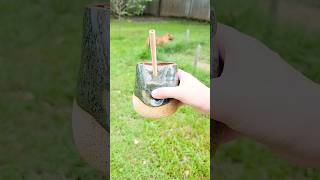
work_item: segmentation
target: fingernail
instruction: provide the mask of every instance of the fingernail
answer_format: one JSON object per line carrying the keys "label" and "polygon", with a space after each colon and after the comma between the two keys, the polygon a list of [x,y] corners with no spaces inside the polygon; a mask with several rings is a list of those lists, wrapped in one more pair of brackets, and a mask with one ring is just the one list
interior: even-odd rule
{"label": "fingernail", "polygon": [[151,92],[152,97],[157,97],[158,91],[158,89],[156,89]]}

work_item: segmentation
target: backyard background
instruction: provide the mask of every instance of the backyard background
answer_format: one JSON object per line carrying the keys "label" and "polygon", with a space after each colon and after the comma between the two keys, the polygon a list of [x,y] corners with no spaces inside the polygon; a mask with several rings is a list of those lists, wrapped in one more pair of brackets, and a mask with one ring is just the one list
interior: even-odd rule
{"label": "backyard background", "polygon": [[[177,63],[178,67],[193,74],[209,87],[210,83],[210,75],[208,70],[194,69],[194,63],[195,53],[198,46],[201,45],[201,58],[200,63],[209,65],[210,59],[210,26],[208,22],[200,22],[178,19],[151,18],[144,17],[121,20],[111,20],[110,56],[111,68],[110,85],[111,131],[110,135],[111,143],[111,178],[118,179],[182,179],[191,177],[195,179],[209,179],[210,175],[210,122],[209,117],[200,114],[194,110],[188,107],[181,108],[173,115],[167,118],[157,119],[146,119],[138,115],[133,109],[131,100],[135,83],[136,63],[143,61],[151,61],[149,55],[150,50],[145,45],[148,35],[149,29],[155,29],[158,37],[170,32],[174,37],[174,40],[165,45],[157,47],[157,53],[158,61],[168,61]],[[188,29],[190,33],[189,40],[185,37]]]}
{"label": "backyard background", "polygon": [[[211,2],[215,9],[217,17],[219,22],[229,25],[241,31],[258,39],[283,57],[290,64],[314,81],[320,83],[320,26],[319,22],[320,14],[320,6],[319,1],[315,0],[237,0],[216,0]],[[248,139],[241,139],[221,147],[216,153],[215,160],[215,179],[228,180],[257,180],[291,180],[320,179],[320,170],[303,168],[291,164],[279,158],[272,153],[264,146]]]}

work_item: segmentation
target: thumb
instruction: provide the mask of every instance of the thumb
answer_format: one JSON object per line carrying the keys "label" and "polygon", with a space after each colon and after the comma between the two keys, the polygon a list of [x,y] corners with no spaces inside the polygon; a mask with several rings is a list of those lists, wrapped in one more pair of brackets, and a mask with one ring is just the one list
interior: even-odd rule
{"label": "thumb", "polygon": [[163,99],[170,98],[179,99],[179,94],[178,87],[161,87],[163,88],[158,88],[154,90],[153,90],[151,94],[153,98],[159,99]]}

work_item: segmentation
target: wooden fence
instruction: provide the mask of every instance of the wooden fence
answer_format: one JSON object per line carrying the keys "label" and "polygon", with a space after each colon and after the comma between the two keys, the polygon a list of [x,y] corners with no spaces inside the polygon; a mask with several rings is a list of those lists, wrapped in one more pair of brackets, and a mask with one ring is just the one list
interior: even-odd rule
{"label": "wooden fence", "polygon": [[145,12],[146,14],[150,14],[155,16],[172,17],[180,17],[210,21],[210,0],[153,0],[146,8]]}

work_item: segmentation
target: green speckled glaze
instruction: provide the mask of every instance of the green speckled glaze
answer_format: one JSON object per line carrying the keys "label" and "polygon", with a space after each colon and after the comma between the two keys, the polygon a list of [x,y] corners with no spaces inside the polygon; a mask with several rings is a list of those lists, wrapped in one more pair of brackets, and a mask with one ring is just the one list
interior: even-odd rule
{"label": "green speckled glaze", "polygon": [[160,87],[174,87],[178,85],[179,81],[178,82],[177,71],[177,65],[174,63],[158,63],[158,75],[154,78],[152,71],[152,67],[151,63],[140,63],[136,65],[136,79],[134,92],[135,96],[139,98],[143,103],[149,106],[156,107],[158,107],[164,105],[168,103],[170,99],[156,99],[152,98],[151,93],[154,89],[156,89]]}
{"label": "green speckled glaze", "polygon": [[211,71],[211,78],[216,78],[220,76],[221,75],[222,67],[222,62],[220,57],[219,56],[218,48],[216,43],[214,43],[214,38],[217,31],[217,23],[215,13],[214,11],[211,11],[210,17],[211,19],[210,33],[211,35],[210,40],[211,38],[211,46],[212,48],[211,48],[210,57],[212,60],[210,64],[213,71]]}
{"label": "green speckled glaze", "polygon": [[[210,39],[211,43],[211,50],[210,54],[211,62],[211,74],[210,72],[211,79],[216,78],[218,78],[221,74],[223,66],[223,64],[220,57],[219,56],[218,48],[216,43],[214,43],[215,37],[217,30],[217,23],[215,13],[214,11],[211,11],[210,17],[211,19],[211,25],[210,29],[211,35]],[[210,132],[213,136],[211,138],[211,156],[213,157],[217,149],[219,144],[219,140],[222,138],[224,129],[225,129],[225,125],[216,121],[212,119],[211,123]],[[212,87],[214,91],[214,84],[212,84]],[[212,102],[211,106],[215,103],[213,102]],[[210,159],[213,160],[213,158]]]}

